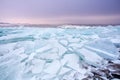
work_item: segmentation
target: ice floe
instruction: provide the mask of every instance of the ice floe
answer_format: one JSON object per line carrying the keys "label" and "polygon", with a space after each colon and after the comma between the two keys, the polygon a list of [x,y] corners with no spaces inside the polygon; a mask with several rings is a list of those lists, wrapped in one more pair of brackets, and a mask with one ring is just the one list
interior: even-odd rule
{"label": "ice floe", "polygon": [[63,25],[65,26],[60,26],[56,28],[33,28],[28,27],[14,28],[11,27],[7,28],[0,28],[0,80],[95,80],[99,79],[104,80],[115,80],[119,79],[120,73],[120,26],[115,26],[117,27],[111,26],[106,27],[94,26],[93,27],[87,26],[83,26]]}

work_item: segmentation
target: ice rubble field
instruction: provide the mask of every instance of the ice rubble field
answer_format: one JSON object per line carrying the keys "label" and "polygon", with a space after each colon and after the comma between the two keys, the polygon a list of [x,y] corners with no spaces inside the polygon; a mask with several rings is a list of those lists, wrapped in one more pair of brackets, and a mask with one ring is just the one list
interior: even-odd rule
{"label": "ice rubble field", "polygon": [[[84,79],[89,75],[94,75],[90,72],[94,67],[94,69],[103,68],[103,66],[107,65],[108,61],[112,61],[116,63],[120,63],[119,59],[120,39],[120,26],[116,26],[112,27],[113,26],[105,27],[101,27],[97,26],[99,27],[86,27],[68,28],[64,27],[54,28],[40,28],[18,27],[0,28],[0,80],[83,80],[81,79],[88,80],[93,80],[92,78],[90,79]],[[109,80],[104,75],[101,77],[105,79],[103,80]]]}

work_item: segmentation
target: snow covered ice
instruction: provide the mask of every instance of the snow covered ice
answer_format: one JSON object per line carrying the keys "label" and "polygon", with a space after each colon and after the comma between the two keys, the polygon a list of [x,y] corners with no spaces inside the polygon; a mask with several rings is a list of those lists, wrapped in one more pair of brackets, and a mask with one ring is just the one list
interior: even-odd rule
{"label": "snow covered ice", "polygon": [[[33,28],[27,27],[20,27],[22,28],[16,27],[4,27],[6,28],[1,27],[0,30],[0,80],[93,80],[93,78],[88,79],[88,76],[93,76],[94,71],[99,72],[101,72],[98,70],[104,67],[109,66],[111,71],[111,65],[107,65],[109,61],[113,62],[117,64],[120,64],[120,55],[119,51],[120,49],[120,26],[116,26],[100,27],[101,26],[92,27],[86,26],[88,27],[76,26],[60,26],[56,28],[37,28],[31,27]],[[110,80],[104,76],[102,76],[103,80]]]}

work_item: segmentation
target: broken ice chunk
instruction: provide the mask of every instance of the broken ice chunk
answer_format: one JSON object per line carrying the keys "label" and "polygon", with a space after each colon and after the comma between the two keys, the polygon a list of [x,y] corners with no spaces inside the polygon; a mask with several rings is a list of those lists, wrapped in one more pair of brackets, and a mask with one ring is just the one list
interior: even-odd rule
{"label": "broken ice chunk", "polygon": [[[39,53],[35,56],[36,58],[48,61],[48,60],[51,61],[58,59],[59,59],[58,50],[57,48],[49,48],[51,49],[47,48],[49,49],[45,50],[41,53]],[[42,49],[41,50],[42,52]]]}
{"label": "broken ice chunk", "polygon": [[71,47],[75,50],[80,49],[83,45],[83,43],[73,43],[68,45],[70,46],[68,47]]}
{"label": "broken ice chunk", "polygon": [[81,55],[80,54],[84,56],[85,60],[88,64],[96,65],[100,64],[103,59],[101,58],[103,57],[101,57],[94,52],[91,51],[84,48],[80,49],[79,50],[79,54],[77,55]]}
{"label": "broken ice chunk", "polygon": [[33,64],[31,69],[33,74],[40,73],[42,72],[45,62],[45,61],[37,59],[33,59],[35,60],[32,60],[32,64]]}
{"label": "broken ice chunk", "polygon": [[60,71],[59,75],[66,75],[64,74],[68,72],[72,70],[71,69],[63,67],[62,67]]}
{"label": "broken ice chunk", "polygon": [[97,54],[102,57],[106,59],[111,59],[109,60],[113,59],[117,59],[119,55],[119,54],[116,47],[114,46],[115,45],[108,40],[100,39],[95,41],[94,41],[85,45],[85,48],[91,51],[96,52],[96,54]]}
{"label": "broken ice chunk", "polygon": [[9,50],[7,49],[1,49],[0,47],[0,57],[5,55],[9,53]]}
{"label": "broken ice chunk", "polygon": [[36,54],[37,53],[31,53],[28,58],[28,61],[32,60]]}
{"label": "broken ice chunk", "polygon": [[111,42],[118,48],[120,48],[120,38],[116,39],[111,39]]}
{"label": "broken ice chunk", "polygon": [[46,40],[50,38],[51,37],[51,33],[43,33],[41,36],[42,39],[46,39]]}
{"label": "broken ice chunk", "polygon": [[43,71],[49,74],[57,74],[61,66],[60,61],[58,60],[56,60],[46,66],[47,68]]}
{"label": "broken ice chunk", "polygon": [[47,46],[43,46],[42,48],[36,50],[36,53],[42,53],[48,51],[52,49],[52,46],[50,45],[45,45]]}
{"label": "broken ice chunk", "polygon": [[58,49],[58,53],[60,57],[61,56],[67,51],[66,47],[65,47],[59,43],[56,39],[51,39],[50,41],[49,39],[49,44],[51,44],[51,46],[57,48]]}
{"label": "broken ice chunk", "polygon": [[11,43],[7,44],[4,44],[0,45],[0,54],[3,54],[4,55],[8,53],[13,51],[14,49],[14,45],[15,47],[16,43]]}
{"label": "broken ice chunk", "polygon": [[79,71],[79,67],[80,69],[79,64],[80,64],[79,61],[79,57],[75,54],[66,54],[61,61],[61,62],[63,66],[73,70]]}
{"label": "broken ice chunk", "polygon": [[58,40],[60,41],[58,42],[64,46],[67,46],[68,45],[68,41],[64,39],[60,39],[62,40]]}

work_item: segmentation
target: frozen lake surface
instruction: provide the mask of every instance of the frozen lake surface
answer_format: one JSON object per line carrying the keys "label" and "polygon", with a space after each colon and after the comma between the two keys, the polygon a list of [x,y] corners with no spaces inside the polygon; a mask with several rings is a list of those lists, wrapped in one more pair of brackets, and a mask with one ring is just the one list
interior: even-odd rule
{"label": "frozen lake surface", "polygon": [[[84,80],[93,80],[93,76],[95,75],[93,72],[99,69],[104,68],[106,69],[109,62],[112,62],[119,65],[120,53],[119,54],[120,46],[120,26],[98,27],[79,27],[69,28],[69,26],[61,26],[63,27],[55,28],[45,28],[15,27],[10,27],[0,28],[0,80]],[[101,72],[100,74],[105,74],[100,77],[104,80],[109,80],[111,79],[107,78],[106,74]],[[109,71],[114,71],[113,67],[111,70],[111,67]],[[120,71],[120,68],[117,70]],[[117,74],[120,75],[120,73]],[[97,78],[94,79],[97,80]],[[92,77],[87,77],[90,76]],[[111,78],[114,79],[116,78]]]}

